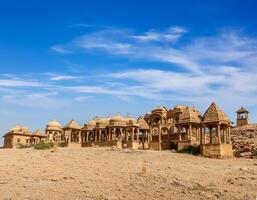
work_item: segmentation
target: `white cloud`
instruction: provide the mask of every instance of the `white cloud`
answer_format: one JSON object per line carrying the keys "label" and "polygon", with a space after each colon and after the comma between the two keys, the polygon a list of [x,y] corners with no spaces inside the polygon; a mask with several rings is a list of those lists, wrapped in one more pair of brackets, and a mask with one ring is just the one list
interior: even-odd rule
{"label": "white cloud", "polygon": [[63,46],[55,45],[56,46],[52,46],[51,49],[52,51],[62,54],[68,54],[72,53],[72,51],[64,48]]}
{"label": "white cloud", "polygon": [[186,28],[178,26],[172,26],[168,28],[167,32],[175,34],[174,33],[178,34],[185,33],[187,33],[188,32]]}
{"label": "white cloud", "polygon": [[175,27],[170,27],[164,31],[158,30],[153,29],[146,32],[141,35],[132,35],[131,37],[140,41],[148,42],[152,41],[167,42],[176,42],[179,38],[183,36],[183,34],[187,32],[186,29],[182,28],[183,27],[173,26]]}
{"label": "white cloud", "polygon": [[51,76],[50,80],[55,81],[70,80],[78,79],[81,78],[77,76],[65,75],[57,75],[52,77]]}
{"label": "white cloud", "polygon": [[[213,101],[220,102],[231,110],[242,104],[257,106],[255,100],[257,97],[257,72],[256,68],[257,58],[257,39],[252,37],[248,37],[242,33],[235,31],[223,32],[220,34],[210,37],[201,37],[193,38],[186,43],[181,44],[168,41],[167,37],[182,37],[188,30],[178,27],[172,27],[163,31],[157,30],[150,30],[144,33],[138,34],[130,30],[109,29],[90,33],[75,39],[60,47],[73,52],[96,52],[100,50],[111,55],[143,60],[165,62],[171,65],[171,69],[161,70],[158,65],[154,68],[145,67],[135,70],[125,70],[100,74],[94,74],[87,79],[71,74],[49,74],[40,81],[34,81],[31,79],[20,79],[10,76],[10,80],[4,79],[0,80],[1,90],[4,86],[15,87],[38,87],[47,92],[58,91],[59,95],[65,96],[64,100],[71,99],[76,101],[77,103],[85,101],[90,97],[95,98],[99,95],[107,97],[113,96],[128,101],[133,101],[137,98],[144,98],[148,100],[159,101],[167,101],[167,100],[205,105]],[[8,95],[14,95],[13,92],[5,91],[6,95],[5,99],[9,99]],[[64,84],[62,80],[66,80]]]}
{"label": "white cloud", "polygon": [[0,87],[40,87],[41,85],[42,84],[36,81],[32,81],[20,80],[4,79],[0,79]]}

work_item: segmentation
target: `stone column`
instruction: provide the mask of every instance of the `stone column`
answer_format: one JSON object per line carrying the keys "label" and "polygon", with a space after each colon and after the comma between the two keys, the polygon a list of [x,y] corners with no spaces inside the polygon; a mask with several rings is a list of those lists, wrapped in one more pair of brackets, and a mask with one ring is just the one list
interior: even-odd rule
{"label": "stone column", "polygon": [[113,129],[113,134],[116,139],[116,128]]}
{"label": "stone column", "polygon": [[71,135],[72,137],[71,131],[68,132],[69,138],[69,143],[71,143]]}
{"label": "stone column", "polygon": [[150,125],[149,130],[149,142],[153,141],[152,140],[152,127]]}
{"label": "stone column", "polygon": [[192,125],[190,123],[189,127],[188,138],[189,141],[191,141],[192,129]]}
{"label": "stone column", "polygon": [[132,135],[131,133],[132,137],[132,141],[134,141],[134,136],[135,130],[133,126],[132,129]]}
{"label": "stone column", "polygon": [[127,130],[125,134],[126,136],[126,141],[128,141],[128,132]]}
{"label": "stone column", "polygon": [[227,134],[223,128],[222,130],[224,143],[226,144],[227,142]]}
{"label": "stone column", "polygon": [[182,140],[181,133],[181,128],[182,127],[178,126],[179,139],[180,142]]}
{"label": "stone column", "polygon": [[98,141],[101,141],[101,130],[99,130],[98,135]]}
{"label": "stone column", "polygon": [[85,135],[85,142],[88,142],[88,132],[86,130]]}
{"label": "stone column", "polygon": [[111,138],[111,129],[109,129],[108,132],[108,139],[110,142]]}
{"label": "stone column", "polygon": [[228,126],[228,143],[231,144],[231,137],[230,126]]}
{"label": "stone column", "polygon": [[81,132],[79,131],[78,130],[79,140],[78,142],[81,143]]}
{"label": "stone column", "polygon": [[139,129],[137,127],[136,132],[136,139],[138,142],[139,138]]}
{"label": "stone column", "polygon": [[158,129],[159,135],[159,144],[161,141],[162,131],[162,127],[163,126],[159,125],[159,131]]}
{"label": "stone column", "polygon": [[217,125],[216,133],[217,131],[218,144],[221,144],[221,139],[220,128],[220,124]]}
{"label": "stone column", "polygon": [[203,134],[202,136],[203,128],[201,126],[199,130],[199,128],[197,129],[199,133],[200,130],[200,136],[199,134],[200,138],[200,145],[204,144],[203,143]]}
{"label": "stone column", "polygon": [[207,143],[206,142],[206,126],[202,127],[204,128],[203,133],[203,144]]}
{"label": "stone column", "polygon": [[209,130],[210,132],[210,144],[212,144],[212,128],[213,130],[212,126]]}

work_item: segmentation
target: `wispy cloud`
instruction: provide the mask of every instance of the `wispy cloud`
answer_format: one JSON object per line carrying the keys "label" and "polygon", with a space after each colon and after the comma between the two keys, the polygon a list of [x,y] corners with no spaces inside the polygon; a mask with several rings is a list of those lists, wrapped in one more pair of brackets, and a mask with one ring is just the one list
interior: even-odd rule
{"label": "wispy cloud", "polygon": [[0,87],[40,87],[41,85],[41,83],[36,81],[31,81],[33,80],[29,81],[23,80],[7,79],[0,79]]}
{"label": "wispy cloud", "polygon": [[55,75],[57,76],[52,76],[50,79],[50,80],[55,81],[71,80],[73,80],[81,78],[77,76],[65,75]]}
{"label": "wispy cloud", "polygon": [[187,30],[181,27],[174,26],[176,27],[171,27],[163,31],[153,29],[146,32],[141,35],[133,35],[132,38],[136,39],[136,40],[148,42],[152,41],[165,42],[176,42],[179,38],[183,36],[183,34],[187,32]]}
{"label": "wispy cloud", "polygon": [[[183,39],[183,34],[188,33],[187,29],[179,27],[171,27],[161,31],[152,29],[142,33],[136,33],[136,31],[125,29],[106,29],[89,33],[83,36],[78,37],[67,43],[59,46],[74,53],[96,53],[100,52],[117,57],[139,59],[147,61],[158,61],[155,67],[144,66],[137,69],[127,69],[111,71],[107,71],[103,74],[99,72],[87,77],[79,76],[75,73],[45,74],[40,78],[35,75],[30,78],[26,77],[16,77],[12,75],[0,77],[0,88],[3,92],[2,96],[5,100],[15,103],[15,90],[20,91],[21,89],[25,91],[24,105],[33,99],[37,100],[41,98],[42,102],[48,99],[54,102],[59,101],[81,103],[85,101],[89,101],[100,96],[105,98],[116,97],[125,101],[134,101],[139,98],[157,102],[162,101],[170,101],[183,102],[201,105],[205,105],[214,100],[220,102],[231,110],[242,104],[257,106],[255,100],[257,97],[257,71],[256,67],[257,59],[257,39],[246,35],[241,32],[233,31],[222,32],[213,36],[192,38],[186,42],[179,43]],[[165,62],[171,65],[170,69],[162,70],[158,67],[158,62]],[[169,41],[165,38],[168,34],[175,35],[179,35],[179,40]],[[39,95],[48,93],[57,92],[57,95],[53,95],[44,97]],[[18,100],[22,94],[17,93]],[[38,94],[33,97],[33,93]],[[57,97],[62,96],[61,100]],[[37,90],[35,93],[34,86]]]}
{"label": "wispy cloud", "polygon": [[63,46],[55,45],[56,46],[52,46],[51,49],[52,51],[62,54],[68,54],[72,53],[72,51],[64,48]]}
{"label": "wispy cloud", "polygon": [[86,51],[84,52],[104,51],[115,56],[119,55],[125,57],[153,61],[166,62],[189,71],[199,73],[211,65],[215,68],[226,65],[230,65],[238,67],[249,67],[254,65],[257,59],[256,38],[252,38],[248,37],[236,30],[224,31],[217,35],[209,37],[197,37],[193,38],[186,43],[180,43],[179,40],[188,30],[182,27],[174,26],[175,27],[170,27],[163,31],[152,29],[140,34],[136,33],[132,30],[122,29],[105,29],[98,31],[89,33],[81,37],[76,38],[70,42],[59,47],[76,52]]}

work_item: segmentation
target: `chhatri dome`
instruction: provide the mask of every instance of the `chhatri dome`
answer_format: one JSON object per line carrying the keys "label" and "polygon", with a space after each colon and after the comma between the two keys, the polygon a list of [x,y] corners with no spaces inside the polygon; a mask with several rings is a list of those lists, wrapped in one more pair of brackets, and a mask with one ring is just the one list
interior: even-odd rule
{"label": "chhatri dome", "polygon": [[59,123],[55,120],[51,120],[47,125],[46,131],[47,130],[61,130],[61,126],[60,123]]}

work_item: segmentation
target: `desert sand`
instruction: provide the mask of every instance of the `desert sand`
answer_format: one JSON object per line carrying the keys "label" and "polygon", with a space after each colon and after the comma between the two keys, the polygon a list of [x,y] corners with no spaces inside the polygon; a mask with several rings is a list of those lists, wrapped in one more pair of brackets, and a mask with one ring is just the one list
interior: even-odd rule
{"label": "desert sand", "polygon": [[58,148],[54,153],[49,150],[21,149],[0,149],[0,199],[93,199],[129,199],[133,200],[148,199],[249,199],[255,200],[257,195],[257,159],[234,158],[229,160],[222,160],[205,158],[198,156],[176,153],[169,151],[159,151],[120,150],[113,148],[107,148],[94,147],[90,148]]}

